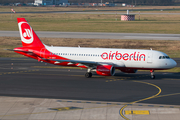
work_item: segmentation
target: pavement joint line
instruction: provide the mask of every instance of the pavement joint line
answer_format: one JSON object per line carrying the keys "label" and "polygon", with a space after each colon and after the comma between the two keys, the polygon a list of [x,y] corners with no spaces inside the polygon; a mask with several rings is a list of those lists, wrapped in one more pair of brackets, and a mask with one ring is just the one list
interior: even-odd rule
{"label": "pavement joint line", "polygon": [[63,111],[75,110],[79,109],[83,109],[85,108],[77,107],[59,107],[57,108],[49,108],[50,110]]}
{"label": "pavement joint line", "polygon": [[138,106],[154,107],[159,107],[170,108],[174,107],[173,108],[177,107],[175,108],[180,108],[180,106],[176,107],[177,106],[174,106],[170,105],[172,106],[166,105],[165,106],[159,105],[154,105],[142,104],[138,104],[124,103],[120,103],[106,102],[96,102],[92,101],[94,102],[86,101],[75,101],[61,100],[57,100],[57,102],[67,102],[78,103],[82,103],[95,104],[105,104],[118,105],[125,105]]}
{"label": "pavement joint line", "polygon": [[[132,104],[143,101],[155,98],[157,96],[161,93],[161,88],[154,84],[146,82],[138,81],[134,80],[133,82],[136,82],[145,84],[153,86],[157,88],[159,92],[156,94],[152,96],[142,99],[128,103],[131,104]],[[129,105],[127,104],[123,106],[119,111],[120,116],[126,120],[131,120],[129,118],[125,117],[123,111],[124,113],[124,109]]]}

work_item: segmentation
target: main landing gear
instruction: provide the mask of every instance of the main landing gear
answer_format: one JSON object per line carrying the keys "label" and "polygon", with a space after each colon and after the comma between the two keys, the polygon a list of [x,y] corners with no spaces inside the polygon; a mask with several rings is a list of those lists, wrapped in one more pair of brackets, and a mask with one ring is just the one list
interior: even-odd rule
{"label": "main landing gear", "polygon": [[91,72],[87,72],[85,75],[86,78],[88,78],[92,77],[92,73]]}
{"label": "main landing gear", "polygon": [[92,76],[91,70],[93,70],[89,68],[85,74],[86,79],[87,78],[91,78]]}
{"label": "main landing gear", "polygon": [[150,70],[151,75],[151,79],[155,79],[154,70]]}

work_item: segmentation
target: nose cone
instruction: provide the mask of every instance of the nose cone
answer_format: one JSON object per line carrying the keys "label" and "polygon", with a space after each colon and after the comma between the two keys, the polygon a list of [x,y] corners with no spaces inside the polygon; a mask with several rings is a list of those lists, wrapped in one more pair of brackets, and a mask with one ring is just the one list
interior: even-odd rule
{"label": "nose cone", "polygon": [[176,60],[175,62],[172,58],[171,63],[172,68],[176,66],[177,65]]}
{"label": "nose cone", "polygon": [[177,64],[173,59],[169,59],[168,63],[167,61],[166,64],[168,69],[174,68]]}
{"label": "nose cone", "polygon": [[173,68],[178,64],[172,59],[163,59],[165,60],[160,63],[162,68],[169,69]]}

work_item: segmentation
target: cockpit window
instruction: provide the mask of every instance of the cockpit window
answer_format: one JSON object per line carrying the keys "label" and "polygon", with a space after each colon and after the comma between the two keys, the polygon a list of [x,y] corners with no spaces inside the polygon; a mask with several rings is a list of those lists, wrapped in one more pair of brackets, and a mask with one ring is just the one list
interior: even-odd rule
{"label": "cockpit window", "polygon": [[168,56],[165,57],[168,59],[170,59],[170,57]]}
{"label": "cockpit window", "polygon": [[168,56],[159,56],[159,59],[170,59],[170,57]]}

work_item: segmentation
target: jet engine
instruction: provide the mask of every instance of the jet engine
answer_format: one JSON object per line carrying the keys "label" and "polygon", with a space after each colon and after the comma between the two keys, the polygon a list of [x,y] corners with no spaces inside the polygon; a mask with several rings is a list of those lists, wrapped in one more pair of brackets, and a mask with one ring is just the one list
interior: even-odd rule
{"label": "jet engine", "polygon": [[115,68],[111,65],[98,65],[96,69],[96,73],[99,75],[106,76],[113,76],[115,73]]}

